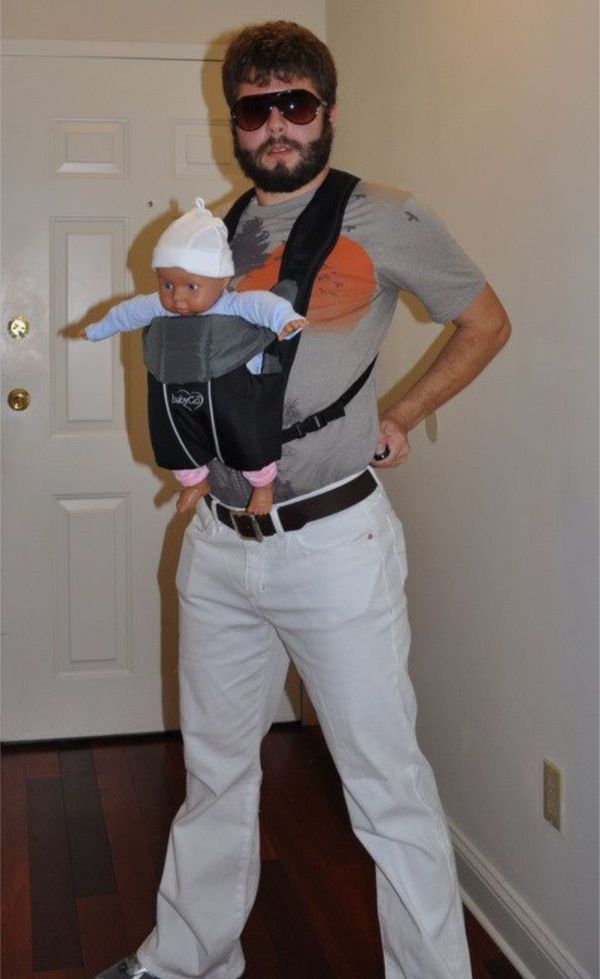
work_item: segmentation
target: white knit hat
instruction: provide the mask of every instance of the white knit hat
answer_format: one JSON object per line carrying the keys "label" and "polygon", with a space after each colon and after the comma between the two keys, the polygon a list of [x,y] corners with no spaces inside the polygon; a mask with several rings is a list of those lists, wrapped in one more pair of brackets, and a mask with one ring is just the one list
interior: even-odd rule
{"label": "white knit hat", "polygon": [[233,275],[234,269],[232,257],[227,238],[227,230],[222,220],[213,216],[209,210],[205,209],[203,199],[198,197],[195,201],[195,208],[174,221],[163,233],[159,239],[153,253],[152,268],[181,268],[193,274],[217,278],[223,278]]}

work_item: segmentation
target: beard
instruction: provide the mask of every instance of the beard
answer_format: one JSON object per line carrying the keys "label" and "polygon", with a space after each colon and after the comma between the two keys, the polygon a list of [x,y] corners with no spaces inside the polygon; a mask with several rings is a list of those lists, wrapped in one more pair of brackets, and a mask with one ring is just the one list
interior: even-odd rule
{"label": "beard", "polygon": [[[256,150],[245,149],[240,146],[237,129],[233,127],[233,142],[235,156],[244,174],[262,191],[276,193],[284,193],[298,190],[307,184],[322,171],[329,161],[333,139],[333,128],[328,117],[324,117],[321,136],[307,144],[302,144],[283,136],[276,138],[271,136]],[[261,164],[264,154],[275,146],[283,146],[297,151],[299,155],[298,163],[288,169],[283,162],[279,162],[272,168],[266,168]]]}

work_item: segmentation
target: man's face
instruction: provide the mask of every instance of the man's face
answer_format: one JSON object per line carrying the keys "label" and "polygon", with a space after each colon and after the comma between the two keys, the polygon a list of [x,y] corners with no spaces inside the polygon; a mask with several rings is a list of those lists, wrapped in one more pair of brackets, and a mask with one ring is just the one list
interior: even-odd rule
{"label": "man's face", "polygon": [[[297,190],[306,185],[324,169],[328,162],[331,150],[335,117],[335,107],[324,107],[317,112],[314,120],[306,125],[295,125],[289,121],[273,106],[265,123],[258,130],[244,131],[233,124],[234,153],[242,170],[258,188],[266,192],[285,193]],[[293,89],[305,89],[319,97],[312,83],[307,78],[293,78],[285,82],[273,77],[268,85],[262,86],[250,83],[242,83],[236,94],[236,100],[249,95],[256,95]]]}

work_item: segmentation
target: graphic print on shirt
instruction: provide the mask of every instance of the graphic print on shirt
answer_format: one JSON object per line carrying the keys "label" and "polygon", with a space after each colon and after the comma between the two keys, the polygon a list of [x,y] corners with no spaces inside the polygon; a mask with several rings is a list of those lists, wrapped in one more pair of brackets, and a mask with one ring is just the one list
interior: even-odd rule
{"label": "graphic print on shirt", "polygon": [[[346,332],[355,327],[368,311],[377,286],[373,264],[367,252],[358,244],[342,234],[318,274],[313,287],[307,316],[313,329],[331,332]],[[278,280],[284,248],[283,242],[267,252],[268,234],[258,217],[247,222],[236,236],[232,246],[234,264],[240,276],[234,284],[238,291],[270,289]]]}

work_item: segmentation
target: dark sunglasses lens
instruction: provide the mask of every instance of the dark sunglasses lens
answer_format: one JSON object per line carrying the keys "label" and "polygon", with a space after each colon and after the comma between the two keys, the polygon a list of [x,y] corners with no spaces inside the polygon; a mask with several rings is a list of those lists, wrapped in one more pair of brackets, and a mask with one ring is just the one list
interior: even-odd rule
{"label": "dark sunglasses lens", "polygon": [[304,90],[298,90],[287,93],[283,93],[277,102],[277,106],[286,119],[294,124],[301,125],[306,125],[313,121],[316,116],[320,101],[316,96],[309,92]]}
{"label": "dark sunglasses lens", "polygon": [[267,120],[272,106],[276,106],[283,116],[290,122],[297,125],[306,125],[314,120],[321,102],[315,95],[305,90],[290,91],[243,97],[233,106],[232,115],[237,126],[244,131],[253,131],[259,129]]}
{"label": "dark sunglasses lens", "polygon": [[246,96],[239,100],[233,107],[232,115],[236,123],[242,130],[251,131],[258,129],[265,123],[269,114],[270,108],[268,97],[260,95],[258,96]]}

